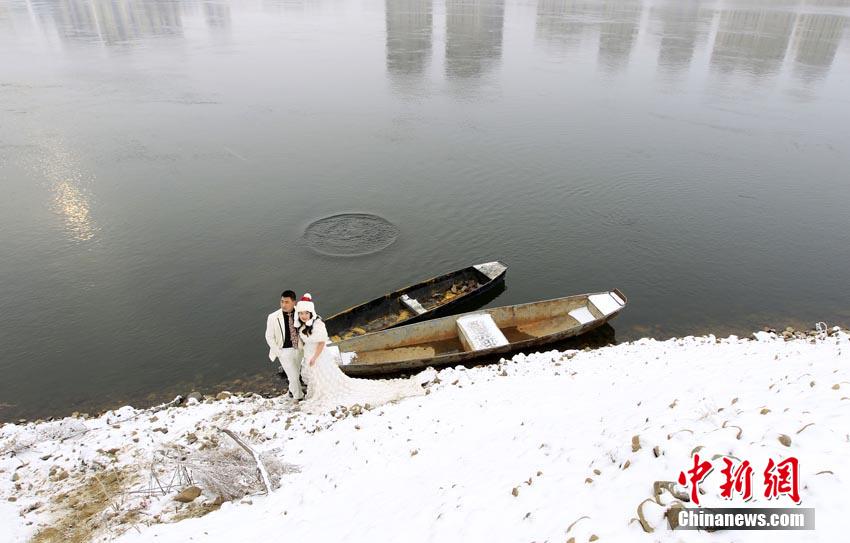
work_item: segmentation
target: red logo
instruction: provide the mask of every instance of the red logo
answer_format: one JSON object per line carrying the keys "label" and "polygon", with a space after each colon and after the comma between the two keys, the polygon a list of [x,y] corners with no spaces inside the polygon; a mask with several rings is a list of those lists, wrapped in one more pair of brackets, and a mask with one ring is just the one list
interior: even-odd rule
{"label": "red logo", "polygon": [[765,487],[764,496],[769,499],[777,498],[781,495],[787,495],[796,504],[801,504],[801,499],[799,493],[799,461],[794,457],[790,457],[776,464],[773,459],[769,459],[768,465],[764,471],[764,477]]}
{"label": "red logo", "polygon": [[744,501],[749,501],[752,497],[752,482],[753,470],[748,460],[743,460],[733,471],[734,462],[727,457],[723,457],[723,461],[726,466],[720,471],[725,477],[725,481],[721,486],[721,497],[728,499],[732,499],[732,492],[742,495]]}
{"label": "red logo", "polygon": [[[801,502],[799,491],[799,460],[795,457],[790,457],[777,463],[770,457],[764,472],[764,496],[769,499],[778,498],[783,495],[787,496],[798,506]],[[753,499],[753,467],[748,460],[739,461],[728,457],[722,457],[723,467],[720,471],[725,481],[720,485],[720,494],[723,499],[731,500],[734,494],[740,495],[745,502]],[[698,506],[700,491],[699,486],[714,469],[713,464],[707,460],[702,460],[696,452],[693,456],[693,466],[690,470],[679,472],[678,483],[684,487],[689,487],[691,502]]]}
{"label": "red logo", "polygon": [[691,500],[694,504],[699,505],[699,491],[698,486],[708,474],[712,471],[713,467],[709,461],[700,462],[699,453],[693,454],[694,467],[687,471],[688,477],[684,472],[680,472],[678,479],[680,485],[685,486],[689,481],[691,488]]}

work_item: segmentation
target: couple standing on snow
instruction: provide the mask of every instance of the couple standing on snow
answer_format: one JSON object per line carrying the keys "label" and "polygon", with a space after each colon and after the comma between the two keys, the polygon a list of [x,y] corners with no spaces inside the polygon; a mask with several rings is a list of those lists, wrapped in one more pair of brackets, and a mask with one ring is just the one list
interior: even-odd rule
{"label": "couple standing on snow", "polygon": [[310,294],[306,292],[296,304],[296,294],[289,289],[282,293],[280,300],[280,309],[268,315],[265,335],[271,361],[278,360],[289,381],[289,392],[296,401],[305,398],[301,382],[302,377],[307,386],[306,402],[310,408],[319,411],[333,408],[341,405],[350,406],[355,404],[375,406],[409,396],[423,395],[426,391],[421,387],[435,376],[436,372],[430,368],[408,379],[375,380],[348,378],[339,367],[336,356],[327,346],[329,340],[325,323],[317,314]]}
{"label": "couple standing on snow", "polygon": [[[268,315],[265,336],[269,349],[269,359],[273,362],[277,358],[289,382],[289,391],[294,399],[301,400],[304,396],[303,388],[301,382],[301,361],[304,355],[301,341],[298,330],[296,295],[293,290],[286,290],[281,294],[280,303],[280,309]],[[301,309],[315,313],[309,293],[305,295],[300,302]]]}

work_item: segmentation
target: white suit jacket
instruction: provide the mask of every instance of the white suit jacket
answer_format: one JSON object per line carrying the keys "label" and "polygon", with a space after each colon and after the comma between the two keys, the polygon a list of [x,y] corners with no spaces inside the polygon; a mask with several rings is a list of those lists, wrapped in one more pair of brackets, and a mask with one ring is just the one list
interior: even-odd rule
{"label": "white suit jacket", "polygon": [[[286,337],[289,333],[283,313],[282,308],[268,315],[265,337],[270,349],[269,354],[270,361],[274,361],[282,347]],[[293,311],[293,318],[295,318],[295,314]]]}

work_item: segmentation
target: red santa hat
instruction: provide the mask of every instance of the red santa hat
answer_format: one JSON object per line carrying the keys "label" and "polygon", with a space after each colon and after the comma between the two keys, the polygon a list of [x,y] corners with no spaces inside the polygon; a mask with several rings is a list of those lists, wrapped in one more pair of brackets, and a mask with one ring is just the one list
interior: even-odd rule
{"label": "red santa hat", "polygon": [[304,293],[300,300],[297,303],[295,307],[295,312],[298,313],[305,311],[310,312],[314,316],[316,315],[314,303],[313,303],[311,293]]}

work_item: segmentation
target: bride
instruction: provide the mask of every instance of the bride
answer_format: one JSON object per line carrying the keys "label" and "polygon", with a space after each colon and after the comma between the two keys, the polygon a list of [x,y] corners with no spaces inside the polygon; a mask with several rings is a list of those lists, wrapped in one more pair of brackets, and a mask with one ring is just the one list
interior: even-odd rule
{"label": "bride", "polygon": [[436,376],[436,371],[430,368],[408,379],[389,379],[377,380],[350,378],[342,372],[337,364],[336,357],[326,347],[328,336],[325,324],[315,311],[315,307],[310,294],[306,292],[296,305],[295,311],[298,316],[296,328],[303,347],[304,356],[301,366],[301,374],[308,388],[304,407],[306,411],[318,411],[331,409],[338,406],[350,406],[355,404],[375,406],[407,397],[424,395],[425,391],[422,386]]}

